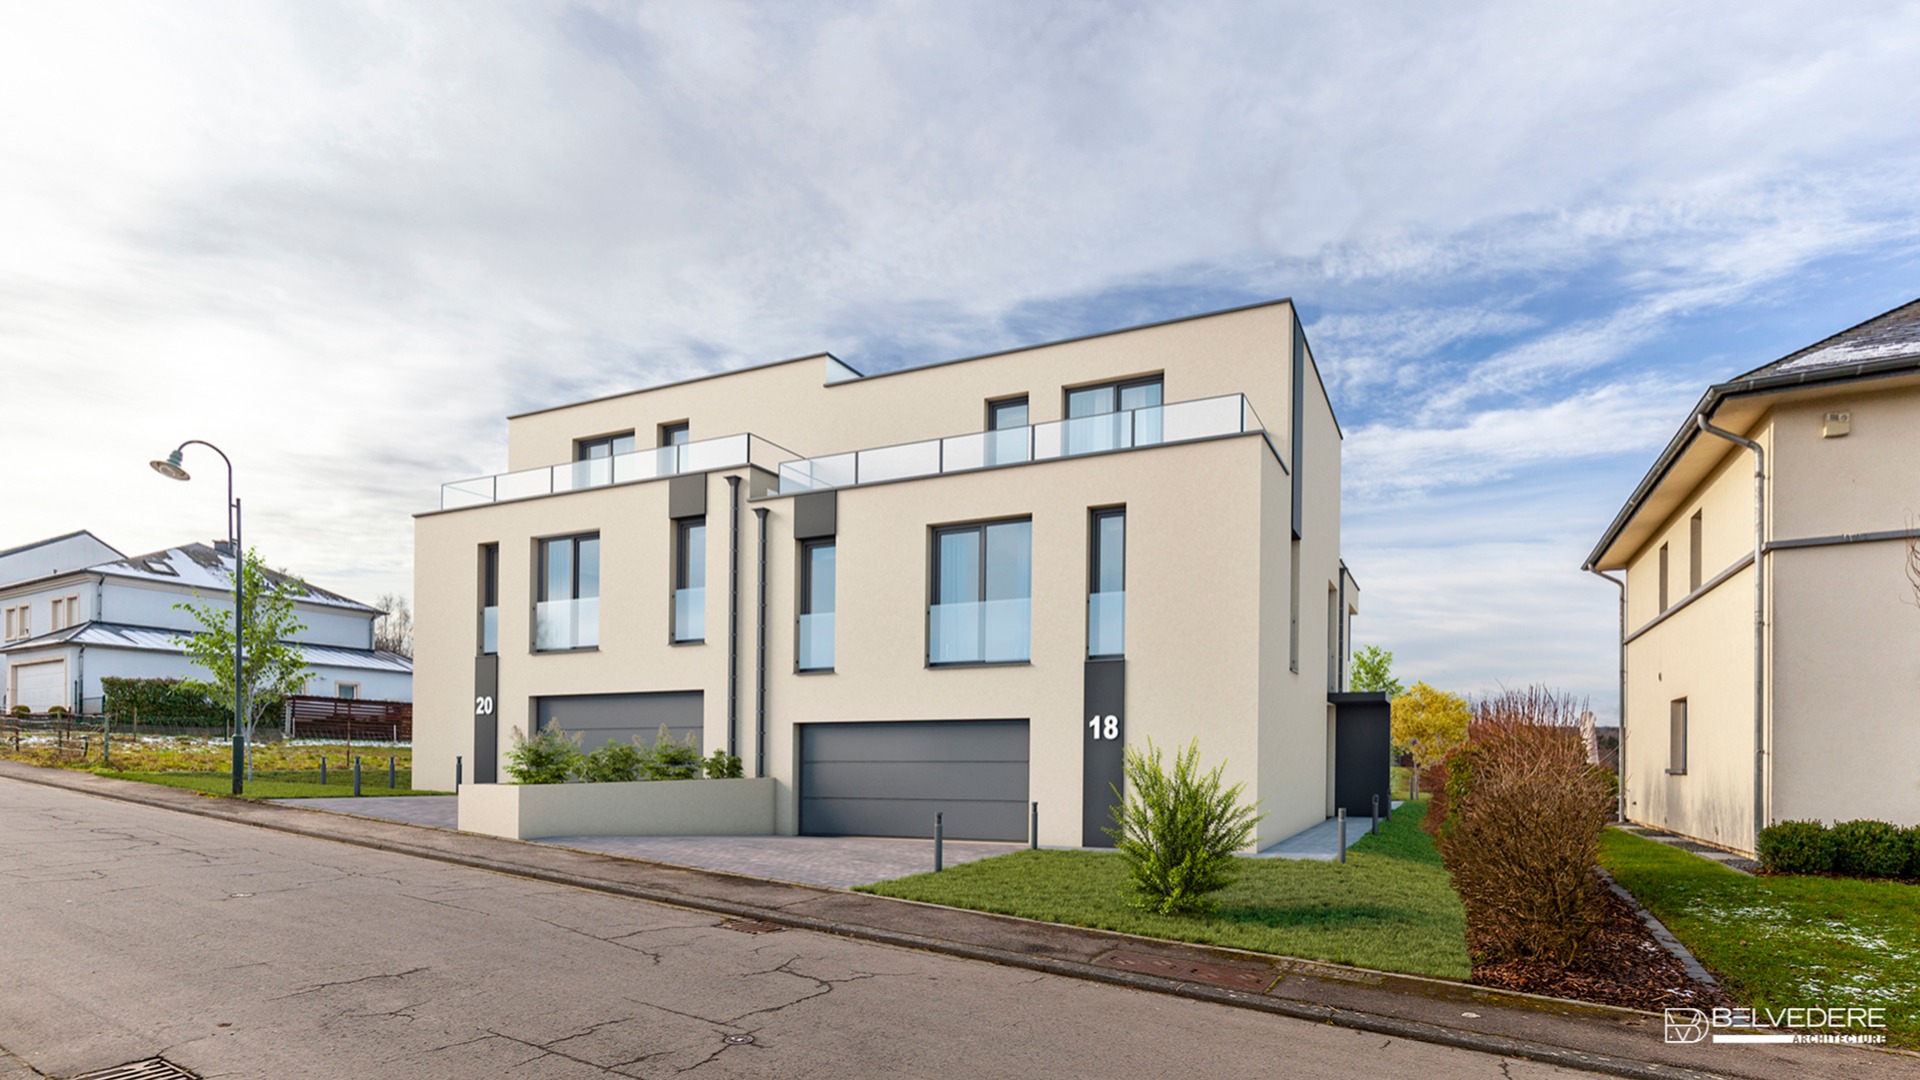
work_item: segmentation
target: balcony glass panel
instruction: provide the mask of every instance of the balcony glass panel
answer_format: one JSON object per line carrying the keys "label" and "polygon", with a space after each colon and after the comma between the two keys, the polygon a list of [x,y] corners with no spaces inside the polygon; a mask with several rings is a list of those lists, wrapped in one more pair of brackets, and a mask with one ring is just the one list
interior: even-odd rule
{"label": "balcony glass panel", "polygon": [[542,601],[536,604],[535,651],[555,651],[598,646],[598,620],[599,598],[575,600]]}
{"label": "balcony glass panel", "polygon": [[918,443],[859,451],[858,456],[858,483],[868,483],[938,474],[941,470],[941,441],[936,439]]}
{"label": "balcony glass panel", "polygon": [[1090,656],[1119,656],[1125,654],[1125,592],[1089,593],[1088,624],[1088,652]]}
{"label": "balcony glass panel", "polygon": [[552,494],[552,468],[541,468],[514,473],[501,474],[495,478],[496,499],[501,501]]}
{"label": "balcony glass panel", "polygon": [[1148,414],[1163,441],[1172,442],[1204,438],[1253,429],[1242,427],[1242,398],[1228,397],[1184,402],[1143,411],[1139,430],[1145,430]]}
{"label": "balcony glass panel", "polygon": [[442,509],[451,509],[490,503],[494,501],[495,477],[488,476],[443,484],[441,502]]}
{"label": "balcony glass panel", "polygon": [[676,447],[651,448],[617,456],[613,460],[614,483],[622,483],[653,479],[675,475]]}
{"label": "balcony glass panel", "polygon": [[831,670],[834,666],[834,612],[817,613],[799,616],[798,666],[802,670]]}
{"label": "balcony glass panel", "polygon": [[788,493],[851,486],[856,482],[856,453],[844,453],[835,455],[784,463],[780,467],[781,492]]}
{"label": "balcony glass panel", "polygon": [[705,588],[675,589],[674,596],[674,641],[679,642],[704,641],[704,622]]}
{"label": "balcony glass panel", "polygon": [[1030,659],[1030,598],[937,604],[929,608],[929,662],[935,664],[1026,661]]}
{"label": "balcony glass panel", "polygon": [[612,482],[614,472],[613,461],[610,457],[600,457],[553,468],[553,484],[552,489],[554,493],[604,486]]}
{"label": "balcony glass panel", "polygon": [[749,437],[743,434],[687,443],[673,448],[678,454],[677,469],[679,473],[699,472],[740,465],[749,461]]}
{"label": "balcony glass panel", "polygon": [[483,654],[494,654],[498,652],[498,606],[488,606],[482,610],[482,646],[481,650]]}

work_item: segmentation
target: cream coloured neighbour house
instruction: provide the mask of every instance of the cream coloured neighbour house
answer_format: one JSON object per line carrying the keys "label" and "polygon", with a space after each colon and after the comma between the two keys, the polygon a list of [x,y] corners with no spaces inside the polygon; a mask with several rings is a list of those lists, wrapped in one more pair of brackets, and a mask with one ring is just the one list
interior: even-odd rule
{"label": "cream coloured neighbour house", "polygon": [[[1026,839],[1036,804],[1040,843],[1100,846],[1124,746],[1198,747],[1265,812],[1261,846],[1328,818],[1336,797],[1336,698],[1358,589],[1340,561],[1340,433],[1292,303],[1280,302],[866,377],[824,353],[510,417],[508,473],[443,485],[441,508],[416,517],[416,778],[428,788],[487,782],[501,781],[513,734],[558,724],[593,746],[668,733],[741,756],[747,776],[772,780],[771,833],[928,836],[940,812],[949,838]],[[1385,743],[1364,751],[1385,776]]]}
{"label": "cream coloured neighbour house", "polygon": [[1585,568],[1625,579],[1622,592],[1623,810],[1628,819],[1751,854],[1758,828],[1784,820],[1873,818],[1920,825],[1920,581],[1909,568],[1920,510],[1920,301],[1915,301],[1708,390],[1598,543]]}

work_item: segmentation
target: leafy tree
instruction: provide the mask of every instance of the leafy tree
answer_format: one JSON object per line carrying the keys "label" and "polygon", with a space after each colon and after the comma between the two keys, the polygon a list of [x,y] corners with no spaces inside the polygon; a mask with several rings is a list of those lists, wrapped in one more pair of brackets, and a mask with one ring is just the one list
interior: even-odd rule
{"label": "leafy tree", "polygon": [[1471,713],[1468,703],[1461,696],[1437,689],[1423,682],[1416,682],[1413,687],[1393,699],[1391,707],[1391,738],[1394,745],[1413,755],[1416,771],[1438,763],[1453,749],[1465,742]]}
{"label": "leafy tree", "polygon": [[1123,803],[1112,808],[1115,827],[1105,829],[1126,862],[1135,907],[1161,914],[1209,911],[1215,904],[1209,895],[1233,883],[1233,854],[1248,843],[1261,816],[1238,802],[1243,784],[1222,790],[1222,765],[1203,775],[1199,772],[1197,740],[1177,756],[1171,775],[1165,770],[1160,750],[1148,741],[1145,753],[1130,745],[1125,749],[1124,774],[1128,790]]}
{"label": "leafy tree", "polygon": [[[250,748],[256,723],[284,697],[298,693],[308,681],[309,669],[302,649],[288,640],[306,628],[295,613],[294,599],[306,591],[302,581],[285,574],[269,575],[255,550],[246,551],[240,571],[243,588],[240,632],[244,646],[238,693],[245,740]],[[188,613],[202,629],[178,640],[193,663],[211,675],[211,679],[186,679],[182,685],[233,712],[236,695],[233,661],[236,629],[232,601],[201,601],[196,591],[195,602],[182,602],[174,607]],[[251,752],[247,770],[251,776]]]}
{"label": "leafy tree", "polygon": [[379,597],[373,605],[386,613],[375,620],[374,647],[378,650],[395,653],[411,659],[413,653],[413,622],[408,601],[400,595],[389,593]]}
{"label": "leafy tree", "polygon": [[1376,645],[1362,647],[1353,657],[1350,666],[1349,685],[1352,690],[1358,692],[1385,692],[1392,698],[1397,698],[1404,693],[1403,683],[1391,674],[1394,653]]}

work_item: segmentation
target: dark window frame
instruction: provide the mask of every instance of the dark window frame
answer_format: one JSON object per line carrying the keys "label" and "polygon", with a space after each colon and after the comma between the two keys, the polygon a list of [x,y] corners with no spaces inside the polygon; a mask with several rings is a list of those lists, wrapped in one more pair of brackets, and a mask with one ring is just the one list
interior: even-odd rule
{"label": "dark window frame", "polygon": [[[1028,526],[1028,601],[1032,600],[1032,583],[1031,514],[960,524],[935,526],[930,529],[927,611],[930,616],[933,607],[939,604],[941,577],[941,542],[943,537],[971,532],[978,536],[978,560],[977,603],[986,603],[989,557],[987,530],[996,526],[1024,524]],[[923,653],[925,665],[933,669],[1002,666],[1031,664],[1031,614],[1029,610],[1029,657],[1021,660],[985,660],[986,619],[981,620],[981,660],[934,661],[931,654],[932,638],[930,624],[923,631],[926,635]]]}
{"label": "dark window frame", "polygon": [[[615,457],[623,453],[615,448],[619,439],[636,440],[636,432],[631,430],[606,435],[574,440],[574,463]],[[596,447],[605,447],[607,452],[597,457],[590,452]],[[630,453],[637,449],[637,442],[624,453]]]}
{"label": "dark window frame", "polygon": [[1658,612],[1663,613],[1670,609],[1670,557],[1669,544],[1663,542],[1658,549]]}
{"label": "dark window frame", "polygon": [[1125,390],[1157,385],[1161,390],[1161,406],[1165,404],[1164,373],[1103,383],[1099,383],[1063,388],[1062,415],[1064,419],[1075,419],[1070,412],[1074,395],[1103,390],[1111,392],[1111,408],[1104,412],[1087,414],[1091,416],[1109,415],[1123,411],[1120,407],[1121,395]]}
{"label": "dark window frame", "polygon": [[485,648],[485,613],[487,608],[499,608],[499,543],[480,544],[479,588],[478,635],[478,655],[496,655],[498,651],[497,627],[494,650],[490,651]]}
{"label": "dark window frame", "polygon": [[[658,424],[658,448],[667,448],[682,445],[690,441],[690,422],[684,420]],[[678,442],[673,439],[677,433],[688,437]]]}
{"label": "dark window frame", "polygon": [[[1022,427],[1031,426],[1031,408],[1029,396],[1025,394],[987,401],[986,431],[1013,430]],[[1003,425],[999,422],[1001,409],[1010,409],[1017,406],[1024,411],[1023,423]]]}
{"label": "dark window frame", "polygon": [[[701,547],[705,545],[706,521],[704,517],[691,517],[674,521],[673,592],[670,596],[670,615],[669,638],[673,645],[705,644],[704,619],[700,638],[679,638],[678,633],[678,591],[697,587],[690,584],[691,576],[692,532],[698,528],[701,535]],[[703,559],[701,566],[701,581],[697,588],[706,589],[706,566]]]}
{"label": "dark window frame", "polygon": [[[600,595],[598,586],[600,574],[598,547],[601,536],[598,530],[535,539],[535,574],[534,593],[536,604],[557,600],[576,601],[587,599],[598,599]],[[549,596],[549,560],[550,544],[569,544],[569,595],[557,598]],[[581,596],[581,546],[588,541],[595,543],[595,568],[596,593],[591,597]],[[568,652],[598,651],[598,645],[585,645],[562,649],[541,649],[537,647],[538,619],[536,615],[529,620],[530,652],[545,654]]]}
{"label": "dark window frame", "polygon": [[1700,589],[1703,582],[1703,571],[1704,567],[1702,547],[1703,533],[1703,511],[1697,510],[1689,519],[1689,594]]}
{"label": "dark window frame", "polygon": [[[1126,592],[1127,541],[1126,537],[1127,515],[1125,506],[1095,508],[1089,512],[1088,595],[1117,592],[1124,596]],[[1117,518],[1120,523],[1120,589],[1106,590],[1100,588],[1103,567],[1102,522]],[[1123,630],[1123,643],[1121,651],[1116,653],[1096,653],[1092,652],[1091,629],[1087,635],[1087,657],[1092,658],[1118,658],[1126,656]]]}
{"label": "dark window frame", "polygon": [[[796,607],[795,634],[795,671],[805,673],[829,673],[835,670],[834,665],[809,667],[802,664],[799,652],[799,616],[821,614],[816,608],[815,571],[814,553],[822,549],[834,549],[834,593],[837,593],[838,566],[836,536],[800,541],[799,601]],[[837,595],[829,595],[828,602],[833,605],[827,613],[837,614]],[[837,646],[834,655],[837,661]]]}

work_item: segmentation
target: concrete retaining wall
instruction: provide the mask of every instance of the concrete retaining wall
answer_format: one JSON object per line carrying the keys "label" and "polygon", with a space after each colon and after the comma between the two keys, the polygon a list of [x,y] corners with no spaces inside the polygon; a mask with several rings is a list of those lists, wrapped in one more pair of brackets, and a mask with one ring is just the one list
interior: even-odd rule
{"label": "concrete retaining wall", "polygon": [[774,779],[756,779],[547,784],[463,784],[458,796],[458,827],[463,831],[517,839],[563,836],[646,836],[771,835],[774,830]]}

